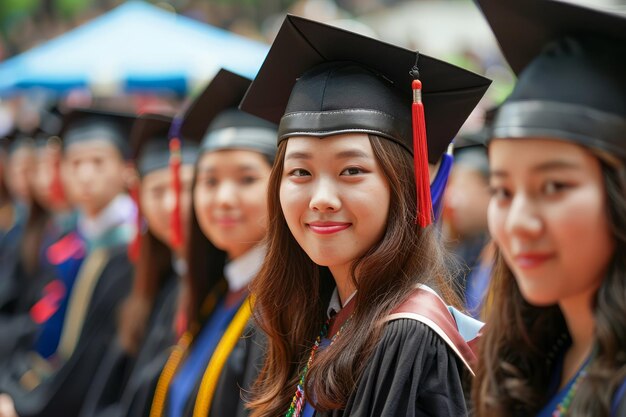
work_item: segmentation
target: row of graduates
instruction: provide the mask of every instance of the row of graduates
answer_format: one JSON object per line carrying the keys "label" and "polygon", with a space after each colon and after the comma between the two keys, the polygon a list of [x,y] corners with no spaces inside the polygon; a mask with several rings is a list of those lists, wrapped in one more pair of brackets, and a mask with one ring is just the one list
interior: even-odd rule
{"label": "row of graduates", "polygon": [[[475,416],[625,415],[624,279],[621,265],[624,180],[625,50],[624,17],[553,0],[480,0],[481,7],[520,81],[494,119],[489,150],[493,196],[489,212],[490,229],[497,247],[485,327],[450,306],[458,303],[434,219],[450,165],[445,149],[490,84],[487,79],[432,58],[302,18],[288,15],[257,77],[252,82],[222,70],[202,94],[177,118],[148,114],[137,118],[78,109],[69,114],[62,131],[64,161],[76,170],[67,182],[85,180],[77,228],[46,249],[49,262],[67,273],[61,303],[35,304],[43,311],[36,342],[45,336],[54,347],[48,354],[17,346],[3,364],[0,409],[5,415],[164,416],[463,416],[471,404]],[[134,154],[141,179],[140,207],[147,224],[133,281],[125,249],[130,240],[128,198],[122,195],[124,155]],[[93,173],[117,191],[101,192],[87,178]],[[114,313],[132,282],[131,297],[123,304],[119,330]],[[190,213],[169,224],[168,203],[176,214]],[[522,27],[536,29],[523,38],[516,32]]]}

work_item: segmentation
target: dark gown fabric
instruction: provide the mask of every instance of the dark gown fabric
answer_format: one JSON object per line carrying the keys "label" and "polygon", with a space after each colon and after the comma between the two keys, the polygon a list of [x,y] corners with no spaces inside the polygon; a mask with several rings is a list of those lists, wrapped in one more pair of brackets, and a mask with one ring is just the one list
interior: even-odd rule
{"label": "dark gown fabric", "polygon": [[27,212],[26,209],[19,205],[14,205],[14,222],[11,228],[0,231],[0,314],[4,315],[13,314],[16,308],[20,290],[19,273],[18,269],[19,265],[21,242],[23,234],[25,229]]}
{"label": "dark gown fabric", "polygon": [[316,417],[444,417],[460,417],[467,416],[467,411],[462,382],[464,378],[465,368],[458,361],[456,356],[436,333],[424,324],[410,319],[393,320],[387,324],[382,337],[362,375],[354,393],[349,399],[345,410],[337,410],[327,413],[316,412]]}
{"label": "dark gown fabric", "polygon": [[10,362],[0,372],[0,391],[7,393],[14,399],[16,411],[20,417],[45,416],[55,417],[62,416],[77,416],[83,404],[88,388],[99,365],[116,331],[117,310],[120,302],[128,293],[131,284],[132,268],[127,255],[126,245],[118,245],[107,248],[108,260],[100,274],[86,310],[85,320],[81,328],[77,343],[70,357],[58,363],[50,362],[52,370],[35,388],[27,388],[20,381],[24,374],[35,366],[35,357],[32,351],[19,351],[14,354]]}
{"label": "dark gown fabric", "polygon": [[[219,381],[215,390],[210,411],[208,417],[247,417],[249,413],[245,406],[245,400],[263,364],[266,346],[265,335],[250,321],[228,358],[220,375]],[[185,408],[184,417],[192,417],[195,404],[195,400],[200,388],[199,380]]]}
{"label": "dark gown fabric", "polygon": [[157,295],[148,325],[145,338],[136,357],[130,357],[122,348],[117,341],[111,344],[108,351],[97,372],[80,415],[82,417],[140,417],[148,414],[153,394],[161,371],[166,361],[171,348],[176,342],[176,336],[173,328],[178,303],[179,279],[173,272],[166,281]]}
{"label": "dark gown fabric", "polygon": [[[6,335],[0,341],[0,360],[9,358],[17,349],[29,349],[35,340],[39,325],[34,322],[29,314],[30,310],[44,294],[44,287],[58,277],[58,273],[47,257],[47,251],[49,247],[75,229],[76,223],[76,214],[65,214],[55,216],[49,220],[43,234],[38,266],[33,272],[27,273],[21,260],[20,245],[15,248],[12,261],[5,264],[3,258],[0,263],[3,267],[2,274],[4,279],[11,281],[14,293],[11,300],[11,312],[4,311],[0,313],[0,334]],[[4,253],[1,257],[7,256]]]}

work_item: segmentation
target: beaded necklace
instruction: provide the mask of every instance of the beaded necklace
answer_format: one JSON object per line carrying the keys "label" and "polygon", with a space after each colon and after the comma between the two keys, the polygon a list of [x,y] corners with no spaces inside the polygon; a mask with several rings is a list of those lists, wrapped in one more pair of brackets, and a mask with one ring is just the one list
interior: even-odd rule
{"label": "beaded necklace", "polygon": [[[327,336],[329,328],[330,318],[324,324],[320,333],[316,339],[307,362],[301,372],[299,381],[296,387],[296,391],[285,417],[300,417],[304,407],[305,402],[304,395],[304,389],[306,376],[315,356],[315,355],[318,350],[322,340]],[[349,322],[351,317],[349,317],[346,321],[332,338],[329,346],[333,344],[337,337],[342,331],[345,325]]]}
{"label": "beaded necklace", "polygon": [[551,417],[563,417],[567,415],[569,408],[579,386],[582,380],[586,375],[586,369],[589,363],[588,361],[582,368],[564,397],[553,412]]}

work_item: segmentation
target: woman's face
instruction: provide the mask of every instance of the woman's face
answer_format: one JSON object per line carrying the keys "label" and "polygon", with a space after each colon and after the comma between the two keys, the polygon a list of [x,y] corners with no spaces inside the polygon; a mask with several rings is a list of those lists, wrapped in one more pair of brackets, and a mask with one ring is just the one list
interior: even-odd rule
{"label": "woman's face", "polygon": [[105,207],[118,195],[124,192],[129,178],[133,171],[130,165],[124,159],[118,148],[107,140],[94,139],[71,144],[65,151],[61,168],[65,190],[70,201],[89,217],[94,217],[100,214]]}
{"label": "woman's face", "polygon": [[493,193],[488,212],[489,229],[515,276],[520,290],[528,302],[537,305],[549,305],[586,294],[593,294],[601,284],[614,251],[615,243],[609,226],[605,188],[599,160],[583,148],[574,144],[553,140],[526,139],[522,140],[494,140],[489,149],[491,177],[490,182]]}
{"label": "woman's face", "polygon": [[61,152],[59,148],[45,146],[37,150],[37,160],[34,172],[32,188],[35,199],[44,207],[50,210],[60,210],[65,208],[66,203],[64,199],[59,200],[58,196],[53,195],[53,182],[59,178],[55,178],[60,175],[58,168],[61,158]]}
{"label": "woman's face", "polygon": [[196,183],[193,194],[196,217],[203,233],[216,247],[226,252],[231,260],[245,253],[264,238],[267,228],[267,188],[271,168],[264,156],[257,152],[244,150],[220,150],[222,151],[207,152],[202,155],[198,163]]}
{"label": "woman's face", "polygon": [[6,175],[6,183],[13,197],[22,202],[28,202],[31,198],[31,186],[36,166],[36,157],[34,148],[28,147],[20,147],[11,154],[8,159],[8,163]]}
{"label": "woman's face", "polygon": [[[172,182],[171,169],[165,168],[148,173],[142,178],[140,190],[140,204],[142,213],[146,220],[150,231],[162,242],[168,245],[171,244],[172,231],[171,226],[171,218],[175,205],[175,197]],[[187,229],[191,199],[191,187],[193,176],[193,165],[182,165],[180,169],[181,192],[180,197],[180,209],[182,226],[183,230]]]}
{"label": "woman's face", "polygon": [[390,189],[385,176],[374,154],[368,136],[364,134],[344,134],[324,138],[294,137],[288,139],[280,188],[280,201],[284,217],[291,232],[301,247],[317,265],[344,268],[366,252],[381,239],[385,231],[390,203]]}

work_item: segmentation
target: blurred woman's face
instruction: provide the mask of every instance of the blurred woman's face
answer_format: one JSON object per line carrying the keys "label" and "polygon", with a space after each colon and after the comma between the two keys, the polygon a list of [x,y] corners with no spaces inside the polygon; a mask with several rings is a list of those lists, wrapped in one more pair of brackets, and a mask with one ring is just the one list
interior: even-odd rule
{"label": "blurred woman's face", "polygon": [[70,145],[65,151],[62,167],[65,188],[70,201],[89,217],[95,217],[117,196],[125,191],[126,186],[133,171],[132,167],[124,159],[118,148],[107,140],[94,139]]}
{"label": "blurred woman's face", "polygon": [[490,232],[502,252],[507,263],[513,272],[521,292],[528,302],[537,305],[549,305],[586,294],[592,295],[601,284],[615,249],[615,244],[608,220],[607,200],[600,162],[595,156],[580,146],[565,142],[545,139],[504,140],[495,139],[489,147],[490,167],[490,184],[493,195],[489,206],[488,219]]}
{"label": "blurred woman's face", "polygon": [[[148,227],[154,236],[162,242],[171,246],[172,229],[171,226],[171,218],[175,205],[175,197],[172,185],[172,177],[170,168],[164,168],[162,169],[153,171],[144,176],[141,180],[140,195],[140,205],[142,213],[147,222]],[[181,222],[183,230],[187,230],[191,198],[191,188],[193,176],[193,165],[183,165],[180,169],[181,192],[180,197],[180,202]]]}
{"label": "blurred woman's face", "polygon": [[66,208],[66,201],[62,193],[62,189],[54,190],[54,187],[60,187],[60,168],[61,152],[60,148],[45,146],[37,150],[37,158],[36,165],[32,179],[32,184],[33,196],[41,205],[49,210],[56,211],[54,210]]}
{"label": "blurred woman's face", "polygon": [[31,190],[31,186],[36,166],[36,159],[35,150],[31,147],[24,146],[17,149],[9,155],[6,173],[6,184],[12,196],[18,200],[25,203],[29,202],[32,196]]}
{"label": "blurred woman's face", "polygon": [[234,259],[248,251],[265,237],[267,226],[267,188],[271,168],[264,156],[257,152],[244,150],[221,150],[203,153],[198,162],[196,182],[193,194],[195,213],[200,227],[205,236],[218,248],[226,252],[230,259]]}

